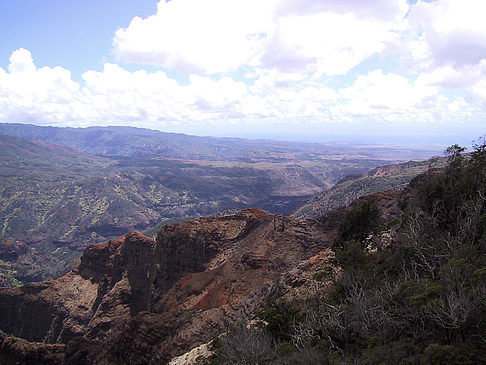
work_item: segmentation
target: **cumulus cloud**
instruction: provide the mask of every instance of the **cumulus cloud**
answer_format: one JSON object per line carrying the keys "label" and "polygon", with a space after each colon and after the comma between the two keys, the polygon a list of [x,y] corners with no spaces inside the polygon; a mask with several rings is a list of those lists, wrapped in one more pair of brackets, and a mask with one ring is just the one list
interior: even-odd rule
{"label": "cumulus cloud", "polygon": [[242,67],[276,68],[285,72],[296,72],[325,74],[329,75],[344,74],[362,61],[374,54],[383,51],[388,43],[396,40],[396,33],[405,26],[403,18],[408,8],[405,0],[360,2],[355,0],[305,2],[269,0],[265,1],[251,0],[178,0],[168,2],[160,1],[156,15],[144,19],[135,17],[128,27],[118,30],[113,41],[115,54],[123,61],[157,65],[180,72],[213,74],[229,72]]}
{"label": "cumulus cloud", "polygon": [[395,74],[385,74],[380,70],[376,70],[364,75],[359,76],[354,84],[351,87],[340,90],[340,94],[343,98],[351,100],[351,105],[361,105],[376,112],[383,112],[383,109],[394,110],[406,110],[412,108],[418,108],[430,98],[438,94],[438,88],[418,83],[410,83],[405,77]]}
{"label": "cumulus cloud", "polygon": [[284,70],[287,63],[292,62],[297,65],[295,71],[314,72],[316,77],[323,75],[344,75],[354,67],[371,56],[385,50],[388,44],[393,43],[397,38],[397,31],[405,25],[400,22],[394,23],[364,20],[351,13],[340,14],[329,12],[322,12],[311,15],[295,17],[291,16],[280,19],[275,38],[270,39],[261,58],[263,67],[273,67]]}
{"label": "cumulus cloud", "polygon": [[475,0],[444,0],[428,2],[422,0],[412,7],[409,19],[411,24],[419,34],[423,34],[423,38],[428,49],[433,65],[439,66],[450,65],[454,67],[475,64],[486,58],[486,28],[484,24],[484,14],[486,10],[486,3]]}
{"label": "cumulus cloud", "polygon": [[406,14],[409,8],[407,0],[369,0],[365,1],[359,0],[281,0],[275,12],[280,16],[285,15],[307,15],[322,12],[331,12],[341,14],[348,13],[352,13],[358,16],[358,17],[382,21],[395,21],[403,18]]}
{"label": "cumulus cloud", "polygon": [[8,69],[12,73],[32,72],[36,70],[32,57],[30,52],[22,48],[21,48],[13,52],[9,60],[10,61]]}
{"label": "cumulus cloud", "polygon": [[[85,71],[80,83],[73,81],[69,71],[60,67],[36,67],[29,50],[21,49],[13,52],[7,70],[0,69],[0,121],[72,125],[105,125],[122,124],[161,128],[168,123],[222,123],[238,121],[276,119],[342,122],[356,120],[446,122],[472,119],[486,104],[486,29],[482,24],[482,2],[472,0],[453,0],[419,1],[411,6],[407,0],[174,0],[159,2],[156,14],[144,19],[135,17],[126,28],[119,29],[113,39],[113,51],[123,62],[160,66],[159,72],[129,71],[116,63],[106,63],[102,71]],[[181,83],[171,76],[174,72],[186,75],[186,82]]]}
{"label": "cumulus cloud", "polygon": [[129,62],[159,65],[172,70],[189,73],[215,73],[231,71],[251,61],[257,52],[261,39],[266,37],[272,26],[272,10],[275,6],[276,0],[261,1],[257,0],[179,0],[167,2],[160,0],[156,14],[145,19],[135,17],[127,28],[118,30],[113,41],[115,52],[121,59]]}
{"label": "cumulus cloud", "polygon": [[7,72],[0,68],[0,118],[4,121],[30,122],[35,121],[41,122],[48,121],[55,123],[66,122],[65,117],[74,114],[78,101],[77,95],[80,85],[71,80],[70,72],[60,67],[51,68],[45,67],[37,69],[33,62],[31,53],[23,48],[12,52]]}
{"label": "cumulus cloud", "polygon": [[10,122],[31,122],[40,124],[77,125],[104,125],[145,123],[146,126],[159,127],[167,123],[188,123],[206,120],[216,120],[243,119],[249,117],[293,117],[314,115],[320,113],[326,104],[335,99],[335,92],[327,87],[318,88],[302,81],[300,75],[280,74],[275,71],[259,74],[255,83],[249,86],[245,83],[228,77],[213,79],[207,76],[191,74],[187,85],[182,85],[162,71],[150,72],[143,70],[130,72],[115,64],[105,64],[102,72],[88,71],[83,74],[84,85],[82,87],[71,79],[70,72],[60,67],[51,68],[47,67],[36,69],[29,51],[22,49],[14,52],[7,72],[0,68],[0,120]]}
{"label": "cumulus cloud", "polygon": [[486,28],[484,24],[484,14],[486,10],[486,3],[473,0],[441,0],[432,2],[420,1],[412,7],[409,17],[409,21],[416,38],[410,45],[416,51],[415,56],[422,81],[450,89],[457,89],[462,88],[472,96],[477,98],[486,104],[486,90],[482,81],[486,76]]}
{"label": "cumulus cloud", "polygon": [[415,81],[411,81],[403,76],[391,73],[385,74],[380,70],[375,70],[365,75],[359,76],[353,85],[339,91],[340,102],[331,108],[333,116],[339,116],[344,121],[367,119],[401,123],[422,122],[435,123],[468,122],[475,111],[473,107],[461,97],[448,98],[440,93],[440,88],[433,85],[419,77]]}

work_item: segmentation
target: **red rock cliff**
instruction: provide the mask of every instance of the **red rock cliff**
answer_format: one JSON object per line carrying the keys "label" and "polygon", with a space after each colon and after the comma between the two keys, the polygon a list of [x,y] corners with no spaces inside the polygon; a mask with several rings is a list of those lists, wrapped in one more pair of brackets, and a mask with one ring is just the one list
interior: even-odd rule
{"label": "red rock cliff", "polygon": [[[335,234],[342,215],[342,209],[318,220],[301,220],[269,214],[255,209],[248,209],[229,216],[207,217],[163,227],[155,241],[133,231],[123,238],[87,248],[78,267],[59,279],[39,284],[30,284],[18,289],[0,289],[0,328],[4,333],[0,337],[0,355],[7,359],[7,365],[28,360],[32,364],[162,364],[200,343],[206,342],[223,331],[228,323],[246,319],[254,315],[278,284],[295,287],[306,285],[303,271],[319,267]],[[390,203],[396,197],[383,192],[379,199]]]}

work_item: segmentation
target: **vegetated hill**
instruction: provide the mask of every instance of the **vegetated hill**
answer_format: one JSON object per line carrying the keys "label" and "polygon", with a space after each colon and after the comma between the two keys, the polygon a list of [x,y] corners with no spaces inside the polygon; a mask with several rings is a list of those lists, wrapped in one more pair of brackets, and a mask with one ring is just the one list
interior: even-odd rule
{"label": "vegetated hill", "polygon": [[349,173],[363,172],[383,162],[375,159],[327,155],[326,161],[276,162],[261,162],[253,163],[222,161],[195,161],[122,157],[107,158],[92,156],[71,148],[0,134],[0,285],[18,285],[22,282],[45,280],[66,272],[87,245],[122,235],[133,229],[144,230],[177,219],[220,213],[229,210],[258,207],[274,213],[288,214],[314,194]]}
{"label": "vegetated hill", "polygon": [[403,163],[378,167],[362,175],[350,175],[339,181],[332,187],[317,194],[304,204],[295,210],[292,216],[303,218],[315,218],[324,215],[328,212],[348,205],[362,196],[390,189],[402,189],[415,177],[423,173],[429,169],[444,166],[445,162],[445,158],[440,158],[436,157],[425,161],[411,161]]}
{"label": "vegetated hill", "polygon": [[43,141],[77,148],[89,154],[109,156],[142,157],[140,158],[157,157],[196,160],[227,161],[256,162],[285,162],[320,161],[335,160],[339,158],[352,159],[374,159],[396,161],[401,161],[409,159],[426,159],[438,151],[421,148],[410,148],[376,145],[371,146],[346,143],[328,143],[324,145],[316,143],[303,143],[233,138],[200,137],[174,133],[166,133],[148,129],[129,127],[100,127],[78,128],[45,127],[21,124],[0,123],[0,133],[20,137],[26,139]]}
{"label": "vegetated hill", "polygon": [[105,168],[114,163],[108,160],[88,155],[74,148],[52,144],[40,141],[32,141],[21,138],[6,135],[0,133],[0,174],[3,183],[5,178],[15,177],[19,179],[27,178],[42,178],[51,181],[59,180],[67,177],[71,178],[88,176],[93,175],[93,172],[100,168]]}
{"label": "vegetated hill", "polygon": [[[482,364],[486,356],[486,329],[483,325],[486,315],[486,147],[483,143],[468,159],[464,159],[457,148],[450,149],[446,168],[430,171],[414,179],[406,189],[385,191],[363,197],[347,208],[342,208],[318,219],[297,219],[268,214],[258,210],[245,210],[233,215],[203,218],[163,227],[155,241],[136,233],[127,234],[124,238],[88,247],[78,267],[58,280],[0,291],[0,353],[7,365],[19,362],[62,364],[165,364],[173,357],[209,341],[212,355],[199,361],[207,364],[250,363],[288,364],[387,364],[394,363],[427,364]],[[261,319],[247,326],[249,319]]]}

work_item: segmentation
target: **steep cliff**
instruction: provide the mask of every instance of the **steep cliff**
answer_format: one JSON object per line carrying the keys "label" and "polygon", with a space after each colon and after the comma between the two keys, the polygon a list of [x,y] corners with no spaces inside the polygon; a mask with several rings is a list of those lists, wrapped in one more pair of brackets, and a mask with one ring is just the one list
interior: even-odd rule
{"label": "steep cliff", "polygon": [[[331,255],[329,248],[343,215],[343,210],[338,210],[320,219],[304,220],[274,215],[255,209],[247,209],[232,215],[217,217],[207,217],[163,227],[155,241],[133,231],[120,239],[87,247],[77,268],[57,280],[10,289],[0,289],[0,328],[4,333],[0,338],[0,355],[5,357],[8,364],[18,361],[36,364],[161,364],[220,334],[230,324],[253,317],[265,302],[279,288],[281,295],[308,289],[313,275]],[[397,192],[386,192],[377,197],[379,203],[396,215]]]}

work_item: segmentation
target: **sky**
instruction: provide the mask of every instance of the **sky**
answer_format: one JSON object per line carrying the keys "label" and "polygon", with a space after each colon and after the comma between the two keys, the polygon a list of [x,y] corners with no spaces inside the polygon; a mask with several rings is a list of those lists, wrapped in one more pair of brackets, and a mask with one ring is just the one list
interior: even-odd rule
{"label": "sky", "polygon": [[169,1],[89,0],[0,0],[0,122],[75,127],[121,125],[200,135],[282,139],[306,141],[349,141],[398,144],[466,144],[486,133],[486,28],[484,21],[486,0],[366,0],[173,0]]}

